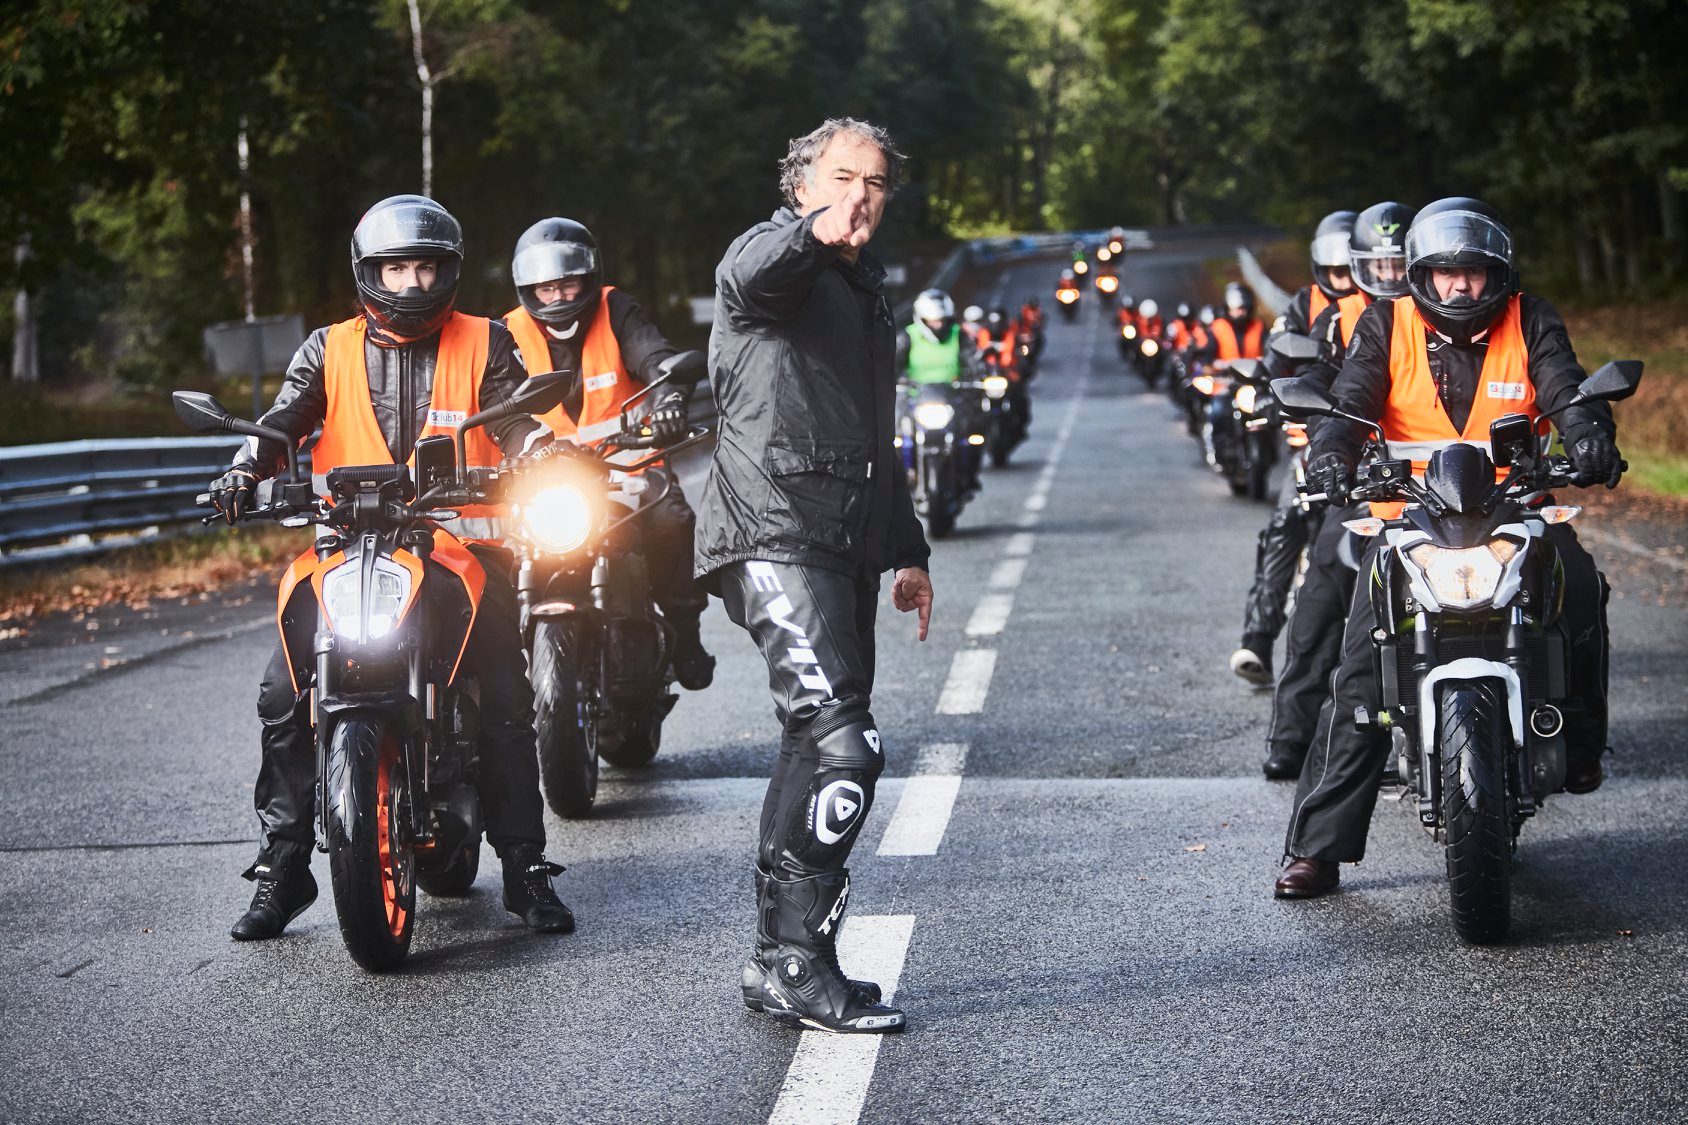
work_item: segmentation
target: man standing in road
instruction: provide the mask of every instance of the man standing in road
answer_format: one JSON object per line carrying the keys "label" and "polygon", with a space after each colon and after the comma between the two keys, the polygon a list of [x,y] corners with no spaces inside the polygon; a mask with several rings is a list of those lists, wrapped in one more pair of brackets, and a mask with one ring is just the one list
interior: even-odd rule
{"label": "man standing in road", "polygon": [[702,500],[696,538],[697,574],[722,596],[730,617],[752,635],[766,661],[783,740],[761,815],[757,870],[758,942],[741,982],[748,1008],[833,1032],[888,1032],[904,1027],[903,1012],[881,1005],[879,986],[842,977],[835,946],[849,887],[846,861],[870,806],[886,753],[869,707],[875,659],[874,625],[880,574],[894,568],[892,601],[899,611],[919,610],[918,639],[926,638],[933,600],[926,544],[894,446],[896,327],[883,294],[884,268],[865,250],[895,189],[902,158],[882,128],[843,117],[793,141],[780,169],[787,206],[734,241],[719,265],[709,367],[720,414],[718,443]]}

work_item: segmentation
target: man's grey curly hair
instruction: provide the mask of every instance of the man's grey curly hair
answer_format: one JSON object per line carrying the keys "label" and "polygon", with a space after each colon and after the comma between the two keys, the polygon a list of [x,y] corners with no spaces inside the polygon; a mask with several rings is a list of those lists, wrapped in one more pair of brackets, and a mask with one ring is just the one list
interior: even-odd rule
{"label": "man's grey curly hair", "polygon": [[799,206],[796,191],[799,185],[811,183],[816,162],[834,137],[841,133],[848,133],[878,147],[885,157],[888,169],[886,197],[891,197],[899,186],[902,167],[907,157],[897,149],[886,129],[868,122],[845,117],[828,119],[822,125],[806,135],[791,140],[787,155],[780,162],[782,192],[788,205],[795,209]]}

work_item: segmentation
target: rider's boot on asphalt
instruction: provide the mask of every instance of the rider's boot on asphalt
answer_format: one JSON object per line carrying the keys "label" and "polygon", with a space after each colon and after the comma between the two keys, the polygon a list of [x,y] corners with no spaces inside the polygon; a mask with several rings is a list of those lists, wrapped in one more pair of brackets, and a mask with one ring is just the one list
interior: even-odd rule
{"label": "rider's boot on asphalt", "polygon": [[[772,966],[774,952],[778,944],[773,935],[773,907],[770,876],[758,866],[754,875],[757,899],[757,938],[756,949],[744,966],[741,977],[741,987],[746,1007],[753,1011],[763,1011],[762,989],[764,975]],[[865,1003],[878,1004],[882,997],[882,991],[878,983],[853,979],[848,981]]]}
{"label": "rider's boot on asphalt", "polygon": [[848,872],[843,871],[789,880],[770,876],[771,933],[776,943],[762,979],[762,1003],[766,1014],[816,1029],[842,1033],[877,1033],[901,1031],[906,1024],[903,1011],[868,1001],[843,975],[837,961],[836,942],[848,893]]}
{"label": "rider's boot on asphalt", "polygon": [[1590,755],[1573,749],[1568,755],[1564,788],[1566,792],[1579,795],[1592,792],[1600,787],[1604,779],[1604,773],[1599,754]]}
{"label": "rider's boot on asphalt", "polygon": [[575,919],[568,907],[560,901],[550,883],[551,877],[562,873],[565,868],[546,860],[538,847],[514,848],[502,858],[503,874],[503,903],[507,911],[520,916],[530,930],[547,933],[571,933],[575,926]]}
{"label": "rider's boot on asphalt", "polygon": [[1269,637],[1244,636],[1243,644],[1232,655],[1229,662],[1230,671],[1252,684],[1262,686],[1271,684],[1273,679],[1272,660],[1272,644]]}
{"label": "rider's boot on asphalt", "polygon": [[279,936],[288,924],[317,899],[318,887],[309,869],[309,857],[274,864],[259,861],[242,873],[242,877],[255,882],[257,886],[250,906],[231,928],[231,936],[238,941],[265,940]]}
{"label": "rider's boot on asphalt", "polygon": [[1339,866],[1336,862],[1314,858],[1293,858],[1276,881],[1274,889],[1275,897],[1297,899],[1321,897],[1338,890],[1340,877]]}
{"label": "rider's boot on asphalt", "polygon": [[1274,780],[1294,780],[1299,778],[1306,755],[1306,747],[1296,748],[1281,743],[1273,742],[1268,745],[1268,753],[1262,766],[1265,777]]}
{"label": "rider's boot on asphalt", "polygon": [[706,651],[701,640],[698,618],[693,617],[689,620],[672,621],[675,631],[675,645],[673,664],[676,679],[682,688],[691,691],[701,691],[712,685],[716,659]]}

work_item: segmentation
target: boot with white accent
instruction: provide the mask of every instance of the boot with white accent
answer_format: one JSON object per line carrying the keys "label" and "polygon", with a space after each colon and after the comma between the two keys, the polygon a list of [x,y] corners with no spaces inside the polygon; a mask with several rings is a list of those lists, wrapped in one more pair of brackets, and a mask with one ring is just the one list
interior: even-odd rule
{"label": "boot with white accent", "polygon": [[833,1033],[883,1033],[903,1031],[906,1021],[903,1011],[868,1001],[843,975],[837,960],[836,942],[848,895],[848,872],[841,871],[791,880],[770,876],[773,949],[771,960],[763,974],[761,999],[764,1012],[774,1018]]}
{"label": "boot with white accent", "polygon": [[[771,892],[771,878],[766,871],[759,867],[754,874],[757,898],[757,942],[755,951],[745,964],[741,976],[741,987],[746,1007],[755,1012],[764,1011],[762,995],[764,975],[773,966],[774,954],[778,944],[773,936],[773,915],[776,909]],[[865,1004],[878,1004],[882,998],[882,990],[876,982],[851,979],[847,981]]]}

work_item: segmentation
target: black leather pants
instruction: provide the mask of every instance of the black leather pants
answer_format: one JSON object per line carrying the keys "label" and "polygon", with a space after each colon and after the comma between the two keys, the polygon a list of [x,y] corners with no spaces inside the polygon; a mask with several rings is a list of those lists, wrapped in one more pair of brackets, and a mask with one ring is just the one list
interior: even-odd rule
{"label": "black leather pants", "polygon": [[762,809],[758,865],[785,880],[842,871],[871,804],[885,755],[869,708],[874,668],[874,628],[878,586],[826,568],[751,560],[720,571],[722,595],[730,618],[749,632],[766,660],[776,716],[782,725],[781,749]]}

